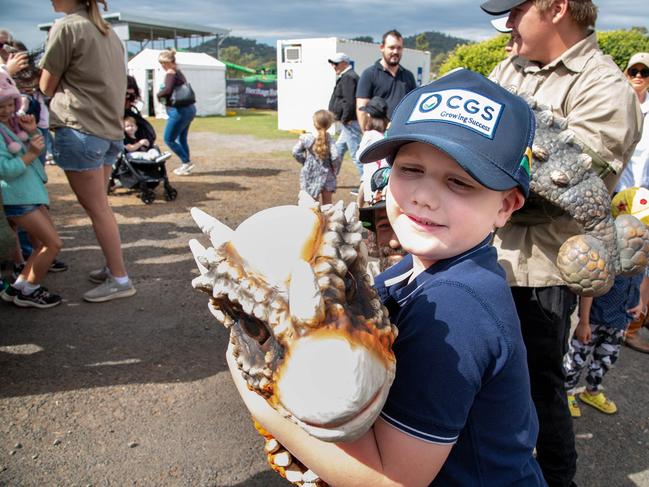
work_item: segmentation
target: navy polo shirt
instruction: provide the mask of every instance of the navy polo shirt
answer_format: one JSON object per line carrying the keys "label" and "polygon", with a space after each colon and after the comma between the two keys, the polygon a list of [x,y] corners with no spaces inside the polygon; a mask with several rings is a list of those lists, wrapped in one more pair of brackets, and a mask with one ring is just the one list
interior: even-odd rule
{"label": "navy polo shirt", "polygon": [[370,99],[375,96],[383,97],[387,105],[387,114],[390,119],[393,111],[401,100],[407,93],[416,88],[416,82],[412,73],[408,70],[399,65],[396,76],[394,76],[382,66],[379,59],[375,64],[365,69],[361,75],[357,86],[356,95],[357,98],[366,98]]}
{"label": "navy polo shirt", "polygon": [[498,265],[496,252],[487,237],[481,244],[458,256],[437,262],[408,283],[412,270],[412,257],[408,256],[376,278],[375,286],[399,333],[393,347],[396,358],[396,376],[381,414],[383,419],[402,432],[428,442],[454,445],[437,478],[429,485],[496,486],[546,486],[540,469],[532,454],[538,434],[538,421],[531,397],[526,355],[515,305],[502,268]]}

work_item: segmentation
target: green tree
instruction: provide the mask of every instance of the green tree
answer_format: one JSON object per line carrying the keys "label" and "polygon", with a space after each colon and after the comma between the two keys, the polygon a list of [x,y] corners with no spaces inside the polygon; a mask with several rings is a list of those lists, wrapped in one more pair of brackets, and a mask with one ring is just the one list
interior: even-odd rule
{"label": "green tree", "polygon": [[358,36],[351,39],[351,40],[355,41],[371,43],[374,43],[374,40],[372,36]]}
{"label": "green tree", "polygon": [[509,39],[509,34],[501,34],[488,40],[473,44],[460,45],[453,50],[444,63],[440,66],[439,71],[440,76],[451,70],[461,67],[467,68],[487,76],[495,66],[506,57],[504,48]]}
{"label": "green tree", "polygon": [[425,34],[421,33],[416,36],[415,41],[415,49],[423,51],[428,51],[429,49],[429,42]]}

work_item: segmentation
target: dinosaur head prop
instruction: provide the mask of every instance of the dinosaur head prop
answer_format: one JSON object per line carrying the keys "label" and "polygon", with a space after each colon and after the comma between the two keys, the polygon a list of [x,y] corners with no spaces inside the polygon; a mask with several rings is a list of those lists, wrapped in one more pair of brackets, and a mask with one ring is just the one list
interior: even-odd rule
{"label": "dinosaur head prop", "polygon": [[367,252],[363,243],[355,203],[344,208],[342,202],[322,207],[312,201],[298,205],[269,208],[249,217],[234,230],[198,209],[192,209],[192,215],[202,231],[210,237],[212,247],[205,248],[196,240],[189,241],[201,275],[193,280],[193,287],[210,294],[209,308],[213,315],[230,330],[230,337],[239,368],[250,389],[263,396],[273,408],[314,436],[327,441],[348,441],[359,437],[373,424],[383,405],[395,374],[395,358],[390,348],[397,334],[366,273]]}

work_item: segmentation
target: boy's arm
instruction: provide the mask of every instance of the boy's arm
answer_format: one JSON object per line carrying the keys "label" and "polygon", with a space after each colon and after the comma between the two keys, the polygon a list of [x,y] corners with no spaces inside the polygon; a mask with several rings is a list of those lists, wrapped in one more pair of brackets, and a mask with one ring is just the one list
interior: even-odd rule
{"label": "boy's arm", "polygon": [[574,335],[581,343],[585,344],[589,343],[591,338],[590,321],[590,312],[593,300],[593,297],[587,297],[581,296],[579,303],[579,322],[575,330]]}
{"label": "boy's arm", "polygon": [[300,428],[281,416],[267,404],[265,400],[247,388],[230,350],[228,348],[227,359],[234,382],[241,397],[255,419],[295,456],[328,483],[338,486],[427,486],[435,477],[446,460],[453,445],[428,443],[400,432],[381,419],[377,420],[372,428],[359,439],[348,443],[330,443],[319,440],[309,435]]}
{"label": "boy's arm", "polygon": [[649,276],[646,270],[640,285],[639,296],[639,301],[636,306],[632,307],[627,311],[636,319],[640,318],[640,315],[645,312],[645,309],[649,299]]}

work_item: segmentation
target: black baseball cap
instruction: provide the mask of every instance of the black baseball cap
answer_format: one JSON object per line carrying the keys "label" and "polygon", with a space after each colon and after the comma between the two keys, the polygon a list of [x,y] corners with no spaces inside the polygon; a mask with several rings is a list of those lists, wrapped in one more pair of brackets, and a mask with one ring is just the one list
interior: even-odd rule
{"label": "black baseball cap", "polygon": [[386,101],[382,97],[374,96],[369,101],[366,105],[359,108],[360,111],[363,111],[376,118],[388,118],[387,113],[388,109]]}
{"label": "black baseball cap", "polygon": [[500,15],[504,14],[508,12],[515,7],[524,3],[529,0],[489,0],[481,4],[481,9],[487,13],[491,15]]}
{"label": "black baseball cap", "polygon": [[529,193],[529,184],[531,161],[531,150],[535,129],[535,117],[526,101],[503,88],[482,75],[466,69],[458,69],[429,84],[413,90],[404,97],[393,113],[391,124],[384,138],[367,147],[358,158],[363,164],[385,158],[391,166],[399,148],[411,142],[422,142],[433,146],[448,154],[468,173],[487,188],[500,191],[518,186],[526,197]]}

